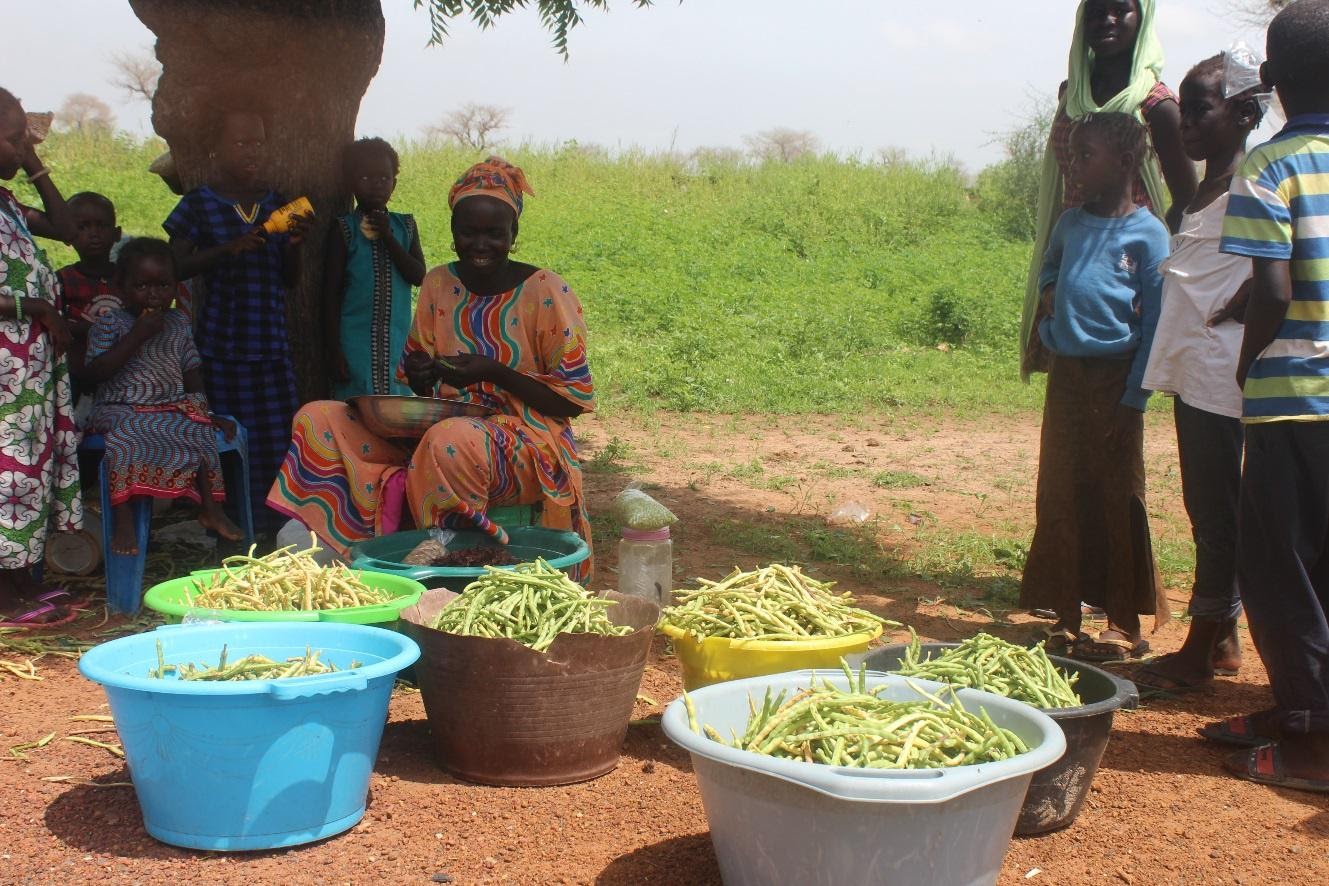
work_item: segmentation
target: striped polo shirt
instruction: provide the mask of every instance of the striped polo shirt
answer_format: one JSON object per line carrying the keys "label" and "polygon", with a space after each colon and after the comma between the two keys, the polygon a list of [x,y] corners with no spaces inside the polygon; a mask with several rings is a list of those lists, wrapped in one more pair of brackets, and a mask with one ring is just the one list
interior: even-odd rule
{"label": "striped polo shirt", "polygon": [[1220,249],[1227,254],[1290,261],[1293,296],[1275,339],[1252,363],[1243,391],[1243,420],[1247,422],[1329,420],[1329,114],[1295,116],[1273,139],[1252,151],[1233,180]]}

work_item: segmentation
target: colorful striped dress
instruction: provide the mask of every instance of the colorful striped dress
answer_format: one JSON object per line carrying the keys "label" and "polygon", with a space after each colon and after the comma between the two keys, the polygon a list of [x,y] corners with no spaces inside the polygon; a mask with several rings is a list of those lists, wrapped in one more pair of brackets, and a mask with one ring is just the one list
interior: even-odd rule
{"label": "colorful striped dress", "polygon": [[[185,497],[198,502],[198,472],[206,472],[214,499],[225,499],[214,428],[208,415],[208,403],[202,395],[185,393],[183,374],[200,367],[201,360],[191,334],[189,319],[183,311],[175,308],[164,313],[164,329],[150,339],[109,379],[98,386],[88,430],[105,436],[105,464],[110,473],[111,504],[120,505],[136,495],[157,498]],[[101,315],[89,334],[87,358],[90,363],[130,333],[136,317],[124,309],[113,309]]]}
{"label": "colorful striped dress", "polygon": [[[42,563],[48,532],[80,529],[82,516],[77,459],[78,432],[73,418],[68,363],[56,353],[45,327],[28,319],[0,319],[0,570],[24,569]],[[0,291],[20,298],[39,299],[58,305],[58,284],[43,252],[28,229],[23,208],[8,190],[0,188]]]}
{"label": "colorful striped dress", "polygon": [[[504,541],[507,535],[485,515],[490,506],[540,503],[543,526],[574,530],[590,543],[590,531],[582,490],[582,477],[569,419],[543,416],[506,391],[486,382],[459,390],[440,384],[434,395],[479,404],[496,410],[490,418],[448,418],[431,428],[413,450],[371,434],[344,403],[329,400],[308,404],[297,413],[290,451],[268,499],[269,506],[300,520],[338,551],[396,525],[399,515],[385,513],[384,506],[395,508],[402,492],[409,515],[416,525],[481,529]],[[490,357],[539,382],[588,412],[594,407],[592,381],[586,355],[586,334],[581,305],[566,283],[552,271],[540,270],[511,291],[485,297],[468,292],[451,265],[432,269],[423,283],[404,356],[418,350],[437,357],[469,352]]]}

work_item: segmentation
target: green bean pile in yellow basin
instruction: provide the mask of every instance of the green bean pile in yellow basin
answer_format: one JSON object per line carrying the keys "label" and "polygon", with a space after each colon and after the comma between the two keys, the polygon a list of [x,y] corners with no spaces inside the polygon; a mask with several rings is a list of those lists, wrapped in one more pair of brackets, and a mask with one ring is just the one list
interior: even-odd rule
{"label": "green bean pile in yellow basin", "polygon": [[831,593],[833,582],[821,582],[804,575],[799,566],[771,565],[746,573],[736,569],[719,583],[701,579],[697,590],[675,592],[677,605],[663,609],[662,623],[690,633],[699,640],[714,637],[772,640],[800,640],[843,636],[874,631],[883,626],[899,627],[894,623],[855,606],[853,595]]}
{"label": "green bean pile in yellow basin", "polygon": [[631,626],[614,624],[604,611],[617,603],[593,594],[541,559],[510,568],[485,567],[485,574],[467,586],[461,595],[441,611],[434,625],[437,630],[460,635],[510,639],[544,653],[561,633],[590,633],[611,636],[623,636],[634,632]]}
{"label": "green bean pile in yellow basin", "polygon": [[187,604],[194,607],[219,610],[270,611],[311,611],[385,604],[393,600],[393,595],[385,590],[368,586],[357,574],[343,564],[320,566],[313,557],[322,549],[315,545],[299,552],[290,545],[261,557],[254,557],[252,547],[249,555],[237,555],[224,558],[219,571],[199,580],[196,590],[185,594]]}
{"label": "green bean pile in yellow basin", "polygon": [[699,724],[691,698],[684,692],[684,703],[692,730],[730,747],[784,759],[849,767],[877,769],[910,769],[941,768],[997,761],[1028,751],[1028,746],[1013,732],[996,725],[982,708],[976,714],[963,709],[949,688],[950,701],[919,689],[918,700],[894,701],[878,697],[887,685],[868,689],[865,669],[856,675],[846,667],[850,688],[842,689],[826,680],[815,680],[786,701],[784,690],[773,699],[768,689],[759,709],[749,696],[750,717],[744,733],[725,740],[712,726]]}

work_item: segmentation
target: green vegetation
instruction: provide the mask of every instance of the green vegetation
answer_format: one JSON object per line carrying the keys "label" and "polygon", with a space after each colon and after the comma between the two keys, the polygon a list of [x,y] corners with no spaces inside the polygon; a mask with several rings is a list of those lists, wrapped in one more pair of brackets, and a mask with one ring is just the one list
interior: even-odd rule
{"label": "green vegetation", "polygon": [[[887,166],[827,157],[758,165],[722,161],[698,164],[662,155],[608,156],[570,144],[558,149],[513,150],[508,157],[525,168],[537,192],[523,220],[517,258],[554,268],[568,280],[585,304],[592,336],[591,355],[602,407],[648,411],[655,409],[782,413],[877,411],[976,414],[1036,408],[1042,388],[1018,383],[1014,345],[1029,245],[1005,236],[999,218],[978,209],[956,169],[898,162]],[[64,191],[99,189],[116,201],[126,233],[156,233],[176,200],[146,168],[162,147],[159,141],[138,143],[123,136],[92,138],[56,134],[44,153]],[[430,263],[451,258],[446,191],[474,155],[454,148],[403,146],[401,179],[393,207],[416,214]],[[73,259],[64,247],[50,250],[57,265]]]}

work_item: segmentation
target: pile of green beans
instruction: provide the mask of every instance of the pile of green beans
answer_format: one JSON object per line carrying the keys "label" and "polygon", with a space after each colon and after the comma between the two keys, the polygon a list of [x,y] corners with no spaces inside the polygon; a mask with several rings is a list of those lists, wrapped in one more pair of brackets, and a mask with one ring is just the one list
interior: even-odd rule
{"label": "pile of green beans", "polygon": [[1021,647],[985,633],[981,633],[936,656],[920,660],[920,641],[915,633],[895,673],[987,691],[1045,709],[1077,707],[1083,703],[1074,688],[1078,673],[1068,677],[1052,663],[1041,643],[1032,648]]}
{"label": "pile of green beans", "polygon": [[697,638],[716,637],[770,640],[798,640],[841,636],[874,631],[883,625],[899,626],[853,605],[853,596],[831,593],[833,583],[821,582],[804,575],[799,567],[773,564],[751,572],[735,570],[718,583],[701,579],[699,590],[675,592],[677,604],[664,610],[661,622],[688,632]]}
{"label": "pile of green beans", "polygon": [[252,546],[248,555],[236,555],[223,559],[220,570],[207,579],[199,581],[194,592],[186,592],[187,605],[207,609],[257,611],[299,611],[322,610],[384,604],[394,599],[389,592],[368,586],[351,570],[343,564],[321,567],[312,556],[321,550],[311,532],[311,548],[298,551],[289,546],[256,558]]}
{"label": "pile of green beans", "polygon": [[[149,671],[148,677],[159,679],[175,676],[180,680],[193,681],[237,681],[283,679],[338,672],[333,664],[319,661],[320,652],[306,648],[305,655],[279,662],[257,654],[250,655],[234,662],[228,662],[227,646],[223,644],[217,665],[212,667],[200,664],[167,664],[161,644],[158,640],[157,645],[158,667]],[[349,664],[352,669],[360,666],[359,662],[353,661]]]}
{"label": "pile of green beans", "polygon": [[615,602],[594,595],[542,559],[507,569],[485,566],[485,573],[465,588],[462,595],[443,609],[433,627],[441,631],[460,635],[511,639],[538,652],[546,652],[560,633],[591,633],[609,636],[623,636],[633,632],[632,626],[614,624],[604,611]]}
{"label": "pile of green beans", "polygon": [[983,709],[973,714],[959,705],[952,688],[950,701],[918,689],[919,700],[891,701],[878,697],[885,685],[868,689],[865,670],[856,675],[846,667],[850,688],[842,690],[828,681],[816,681],[787,700],[783,691],[773,699],[768,689],[759,709],[749,696],[750,717],[744,733],[726,741],[711,726],[699,726],[690,696],[683,694],[691,729],[727,746],[780,758],[838,766],[875,769],[927,769],[976,764],[1011,758],[1029,749],[1016,734],[995,724]]}

